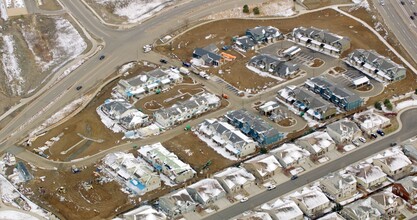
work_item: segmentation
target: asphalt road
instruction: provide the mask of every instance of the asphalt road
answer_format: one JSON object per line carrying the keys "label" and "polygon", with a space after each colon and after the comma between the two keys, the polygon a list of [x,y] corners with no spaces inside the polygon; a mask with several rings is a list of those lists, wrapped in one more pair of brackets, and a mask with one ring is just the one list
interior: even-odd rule
{"label": "asphalt road", "polygon": [[298,179],[292,181],[288,181],[280,185],[278,185],[276,189],[271,191],[267,191],[252,197],[245,203],[238,203],[226,209],[221,210],[204,219],[207,220],[229,219],[242,213],[248,210],[250,210],[262,204],[288,193],[306,184],[314,181],[330,173],[338,170],[354,163],[389,147],[390,143],[403,141],[408,139],[417,135],[417,130],[415,126],[417,122],[417,109],[413,109],[405,112],[400,116],[403,125],[400,131],[380,140],[363,147],[342,157],[337,160],[332,161],[322,166],[304,174],[300,175]]}
{"label": "asphalt road", "polygon": [[[104,49],[82,65],[68,76],[61,81],[50,88],[25,107],[10,123],[0,130],[0,153],[27,135],[53,114],[61,109],[67,104],[81,96],[85,92],[103,82],[103,80],[114,72],[120,65],[133,60],[146,60],[157,61],[158,59],[148,54],[142,53],[142,46],[153,42],[171,31],[183,26],[185,21],[193,21],[216,12],[239,6],[246,3],[259,2],[263,2],[266,0],[240,0],[216,1],[195,0],[179,5],[156,16],[131,29],[125,30],[116,30],[101,24],[99,20],[79,1],[63,1],[65,10],[72,14],[92,35],[102,40],[105,44]],[[103,54],[107,56],[104,61],[99,61],[98,57]],[[75,89],[78,85],[82,85],[83,88],[80,92]]]}
{"label": "asphalt road", "polygon": [[385,23],[394,34],[395,36],[408,53],[416,62],[417,58],[417,16],[414,16],[416,20],[411,20],[410,17],[414,13],[412,12],[417,12],[417,4],[411,4],[409,0],[402,0],[405,2],[405,6],[401,5],[399,0],[391,1],[393,0],[385,0],[385,5],[383,6],[378,2],[381,0],[373,0],[373,2],[379,12],[383,18]]}

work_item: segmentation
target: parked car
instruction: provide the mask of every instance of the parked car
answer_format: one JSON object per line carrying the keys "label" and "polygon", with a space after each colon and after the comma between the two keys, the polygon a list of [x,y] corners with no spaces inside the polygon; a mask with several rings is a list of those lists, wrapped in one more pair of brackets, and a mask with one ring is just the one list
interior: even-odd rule
{"label": "parked car", "polygon": [[416,16],[417,16],[417,12],[413,12],[413,15]]}
{"label": "parked car", "polygon": [[391,142],[393,143],[390,143],[391,148],[392,147],[397,145],[397,143],[395,142]]}
{"label": "parked car", "polygon": [[82,88],[82,86],[78,86],[77,85],[76,90],[81,90]]}
{"label": "parked car", "polygon": [[363,137],[360,137],[357,139],[363,143],[366,143],[366,139]]}
{"label": "parked car", "polygon": [[242,203],[246,202],[247,200],[248,202],[248,198],[247,197],[243,197],[240,201]]}
{"label": "parked car", "polygon": [[381,130],[377,130],[377,132],[380,136],[384,136],[386,134]]}
{"label": "parked car", "polygon": [[402,3],[400,4],[405,5],[405,2],[403,1],[400,2]]}
{"label": "parked car", "polygon": [[183,66],[188,67],[186,68],[191,67],[191,63],[187,62],[183,62]]}
{"label": "parked car", "polygon": [[361,144],[356,140],[352,140],[352,144],[356,146],[359,146]]}
{"label": "parked car", "polygon": [[270,190],[272,190],[276,188],[276,185],[272,184],[271,186],[270,184],[267,188],[268,192]]}
{"label": "parked car", "polygon": [[167,64],[168,62],[168,61],[164,59],[160,59],[160,62],[164,64]]}
{"label": "parked car", "polygon": [[414,20],[415,19],[414,16],[410,16],[410,19]]}
{"label": "parked car", "polygon": [[298,178],[298,176],[297,175],[293,175],[291,178],[291,180],[294,180]]}
{"label": "parked car", "polygon": [[371,137],[373,138],[377,138],[378,137],[375,133],[371,133]]}
{"label": "parked car", "polygon": [[99,60],[103,60],[105,57],[105,55],[101,55],[99,58]]}

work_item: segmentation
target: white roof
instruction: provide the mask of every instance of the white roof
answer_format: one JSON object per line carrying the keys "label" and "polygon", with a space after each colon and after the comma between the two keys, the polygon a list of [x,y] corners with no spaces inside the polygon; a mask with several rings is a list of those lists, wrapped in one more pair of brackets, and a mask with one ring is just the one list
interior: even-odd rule
{"label": "white roof", "polygon": [[403,152],[401,150],[394,148],[390,148],[392,149],[388,149],[381,154],[383,155],[379,155],[373,160],[377,160],[388,166],[391,171],[395,171],[411,165],[412,163],[407,156],[405,156]]}
{"label": "white roof", "polygon": [[246,163],[254,163],[258,164],[257,169],[258,173],[262,176],[264,176],[274,171],[280,167],[281,167],[280,163],[278,161],[275,157],[275,156],[267,154],[263,154],[253,158],[245,162]]}
{"label": "white roof", "polygon": [[162,84],[167,84],[171,82],[172,81],[168,78],[166,78],[162,80],[161,81]]}
{"label": "white roof", "polygon": [[278,220],[281,220],[294,219],[298,217],[303,216],[303,212],[301,210],[296,204],[294,201],[290,200],[286,200],[276,199],[276,200],[271,202],[265,203],[261,206],[261,209],[268,211],[274,215],[275,215]]}
{"label": "white roof", "polygon": [[211,198],[216,197],[222,194],[222,193],[225,194],[226,193],[217,180],[213,179],[204,179],[202,180],[187,187],[188,188],[196,189],[195,190],[200,196],[203,201],[206,202]]}
{"label": "white roof", "polygon": [[146,206],[141,206],[128,212],[123,214],[124,217],[133,217],[133,219],[150,220],[163,220],[167,219],[166,215],[163,213],[152,208],[151,206],[145,205]]}
{"label": "white roof", "polygon": [[362,128],[368,130],[370,129],[379,127],[390,121],[390,119],[384,116],[374,113],[374,110],[372,109],[370,110],[354,114],[354,119],[358,120],[359,121]]}
{"label": "white roof", "polygon": [[255,181],[255,177],[245,169],[244,168],[230,167],[231,168],[227,168],[224,170],[219,172],[214,175],[215,178],[223,179],[224,183],[231,189],[235,187],[236,186],[240,186],[245,184],[248,182],[253,182]]}
{"label": "white roof", "polygon": [[328,214],[316,220],[345,220],[345,218],[344,218],[337,213],[335,212]]}
{"label": "white roof", "polygon": [[142,87],[137,87],[135,88],[130,91],[128,91],[132,94],[140,94],[145,92],[145,89]]}
{"label": "white roof", "polygon": [[386,178],[387,174],[384,173],[379,167],[371,165],[367,164],[369,165],[361,166],[358,174],[356,174],[356,178],[361,180],[366,183],[370,183],[381,178]]}
{"label": "white roof", "polygon": [[263,220],[272,220],[271,216],[268,213],[264,212],[252,211],[248,211],[241,215],[236,218],[234,218],[232,219],[239,220],[258,220],[256,219]]}
{"label": "white roof", "polygon": [[274,101],[269,101],[265,103],[261,106],[259,108],[264,110],[265,111],[270,111],[274,109],[275,108],[277,108],[273,106],[278,104],[278,103]]}
{"label": "white roof", "polygon": [[125,179],[129,179],[131,177],[129,173],[124,169],[121,169],[117,171],[117,174]]}
{"label": "white roof", "polygon": [[361,85],[367,83],[369,83],[369,79],[365,76],[363,76],[359,78],[353,80],[353,84],[356,86]]}
{"label": "white roof", "polygon": [[308,210],[310,210],[323,205],[323,204],[330,203],[330,201],[325,195],[319,188],[309,188],[305,187],[301,192],[302,193],[298,193],[291,195],[292,200],[297,200],[304,204]]}
{"label": "white roof", "polygon": [[303,141],[305,141],[309,143],[309,144],[316,153],[318,153],[322,151],[322,150],[326,150],[328,148],[333,145],[335,145],[335,143],[334,141],[326,131],[317,131],[305,136],[298,139],[298,142]]}
{"label": "white roof", "polygon": [[307,157],[311,155],[310,154],[307,150],[301,148],[297,145],[293,143],[286,143],[275,149],[270,152],[275,155],[277,157],[284,161],[285,165],[291,164],[298,161],[299,160]]}
{"label": "white roof", "polygon": [[150,89],[151,89],[158,86],[160,84],[156,83],[151,83],[153,84],[149,84],[147,87]]}

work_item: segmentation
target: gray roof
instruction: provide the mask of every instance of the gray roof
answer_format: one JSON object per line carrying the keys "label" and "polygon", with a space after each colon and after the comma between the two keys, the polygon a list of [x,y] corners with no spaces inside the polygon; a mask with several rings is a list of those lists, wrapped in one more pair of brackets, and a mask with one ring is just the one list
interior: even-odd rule
{"label": "gray roof", "polygon": [[251,38],[250,37],[245,35],[245,36],[240,37],[236,39],[236,42],[239,42],[241,46],[241,47],[246,48],[250,48],[254,46],[255,46],[256,42]]}
{"label": "gray roof", "polygon": [[209,51],[203,48],[197,48],[193,51],[193,55],[194,54],[200,57],[206,61],[210,62],[214,60],[214,61],[218,61],[221,60],[221,56],[215,53]]}
{"label": "gray roof", "polygon": [[267,137],[272,136],[278,135],[280,132],[274,128],[268,123],[263,120],[262,118],[258,117],[255,116],[251,114],[244,109],[239,109],[241,110],[236,110],[228,113],[225,117],[229,119],[230,120],[235,120],[233,119],[243,122],[241,123],[246,123],[250,125],[253,130],[259,134],[262,134]]}
{"label": "gray roof", "polygon": [[293,90],[294,96],[295,99],[299,101],[304,103],[309,109],[313,109],[315,110],[319,109],[324,110],[328,109],[329,107],[333,107],[333,104],[330,103],[324,100],[318,95],[306,89],[301,87],[298,87]]}
{"label": "gray roof", "polygon": [[329,128],[339,134],[342,134],[346,132],[351,132],[355,133],[360,130],[356,124],[356,123],[346,119],[347,120],[340,120],[326,126]]}
{"label": "gray roof", "polygon": [[256,38],[256,39],[253,40],[261,39],[265,39],[277,34],[280,31],[276,28],[271,26],[259,26],[251,29],[249,29],[245,32]]}
{"label": "gray roof", "polygon": [[118,112],[116,113],[121,114],[123,113],[129,109],[133,108],[133,106],[131,104],[124,100],[110,100],[112,101],[105,102],[102,106],[102,108],[106,109],[107,111]]}
{"label": "gray roof", "polygon": [[351,212],[355,217],[356,215],[356,219],[375,219],[371,217],[376,217],[381,216],[381,215],[377,208],[376,208],[371,205],[370,198],[368,198],[368,199],[356,201],[344,207],[345,208],[341,211],[343,212],[347,212],[347,211]]}
{"label": "gray roof", "polygon": [[215,44],[211,44],[203,48],[204,50],[214,53],[216,53],[218,50],[217,46]]}
{"label": "gray roof", "polygon": [[417,177],[415,176],[408,176],[396,182],[397,183],[401,184],[407,191],[408,193],[415,192],[417,191]]}
{"label": "gray roof", "polygon": [[347,44],[350,42],[350,38],[344,37],[331,33],[326,30],[320,29],[313,27],[308,28],[300,27],[299,28],[295,28],[293,32],[294,35],[299,34],[308,38],[316,40],[320,42],[334,46]]}
{"label": "gray roof", "polygon": [[290,62],[278,57],[267,54],[263,54],[252,57],[251,60],[248,62],[255,66],[263,65],[268,67],[273,66],[273,73],[275,73],[280,76],[287,76],[298,70],[299,70],[299,64],[297,64]]}
{"label": "gray roof", "polygon": [[310,81],[314,83],[317,86],[326,89],[328,89],[333,92],[334,95],[339,97],[341,98],[345,98],[348,102],[352,102],[361,99],[357,94],[348,90],[342,85],[337,84],[329,80],[322,76],[318,76],[320,77],[315,77],[310,79]]}

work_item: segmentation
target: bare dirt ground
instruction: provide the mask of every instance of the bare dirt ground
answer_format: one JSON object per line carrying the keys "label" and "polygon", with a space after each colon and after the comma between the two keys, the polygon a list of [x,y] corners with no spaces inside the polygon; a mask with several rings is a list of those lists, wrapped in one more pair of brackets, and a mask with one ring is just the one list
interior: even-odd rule
{"label": "bare dirt ground", "polygon": [[324,63],[324,61],[320,59],[316,58],[313,59],[313,65],[312,63],[311,67],[319,67],[323,65]]}
{"label": "bare dirt ground", "polygon": [[43,10],[47,10],[51,11],[60,10],[62,9],[61,5],[56,1],[58,0],[42,0],[43,5],[39,5],[39,8]]}
{"label": "bare dirt ground", "polygon": [[[105,100],[111,97],[112,88],[117,84],[118,80],[114,80],[103,88],[98,94],[87,106],[87,107],[73,117],[69,120],[54,128],[49,131],[44,135],[35,140],[30,148],[30,150],[43,146],[46,141],[63,133],[64,135],[53,146],[49,148],[49,152],[44,152],[48,155],[50,155],[50,159],[64,161],[70,160],[83,157],[94,154],[101,150],[107,149],[117,144],[114,140],[120,140],[123,135],[114,133],[109,129],[104,126],[96,112],[96,108],[100,105],[104,103]],[[83,139],[76,133],[78,133],[96,140],[103,140],[103,142],[99,143],[92,141],[84,141],[65,154],[61,154],[61,152],[65,151]],[[126,78],[130,78],[142,72],[151,70],[151,67],[139,66],[130,72],[136,73],[121,77],[121,79]]]}
{"label": "bare dirt ground", "polygon": [[[31,95],[50,79],[51,73],[56,72],[55,68],[67,61],[71,57],[62,48],[58,48],[59,40],[56,34],[60,33],[55,22],[59,19],[68,20],[87,44],[85,51],[90,49],[91,45],[78,27],[68,15],[58,16],[50,16],[35,14],[37,15],[29,15],[11,18],[7,21],[0,20],[0,26],[3,26],[2,34],[12,36],[14,43],[14,52],[19,70],[13,73],[21,76],[22,80],[15,76],[11,83],[7,78],[2,61],[0,64],[0,101],[0,114],[2,114],[23,97],[27,97]],[[58,51],[60,59],[53,63],[47,67],[43,67],[35,60],[38,59],[43,63],[47,63],[54,60],[53,51]],[[27,38],[34,45],[32,51],[27,42]],[[5,43],[0,37],[0,48],[3,48]],[[30,33],[29,38],[27,33]]]}
{"label": "bare dirt ground", "polygon": [[[126,194],[120,190],[121,186],[116,181],[105,183],[102,185],[95,181],[94,172],[96,168],[91,166],[74,175],[70,170],[50,171],[43,170],[31,171],[35,178],[24,186],[31,188],[35,195],[29,196],[31,200],[56,214],[62,219],[107,219],[113,217],[115,213],[134,207],[132,203],[136,198],[129,199]],[[87,191],[80,184],[85,181],[92,181],[93,188]],[[59,187],[65,187],[65,193],[58,192]],[[39,177],[45,177],[45,181],[41,181]]]}
{"label": "bare dirt ground", "polygon": [[311,10],[311,9],[315,9],[331,5],[341,4],[345,4],[352,3],[352,1],[350,0],[304,0],[303,3],[307,8]]}
{"label": "bare dirt ground", "polygon": [[279,124],[281,126],[285,127],[292,126],[296,121],[295,119],[291,118],[288,118],[284,119],[276,123]]}
{"label": "bare dirt ground", "polygon": [[210,159],[212,163],[209,167],[205,172],[205,174],[212,174],[229,166],[237,162],[236,161],[232,161],[225,158],[220,155],[211,148],[204,142],[197,137],[193,132],[189,131],[163,143],[162,144],[169,150],[175,153],[180,159],[189,164],[198,172]]}

